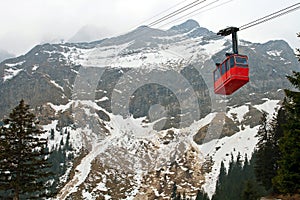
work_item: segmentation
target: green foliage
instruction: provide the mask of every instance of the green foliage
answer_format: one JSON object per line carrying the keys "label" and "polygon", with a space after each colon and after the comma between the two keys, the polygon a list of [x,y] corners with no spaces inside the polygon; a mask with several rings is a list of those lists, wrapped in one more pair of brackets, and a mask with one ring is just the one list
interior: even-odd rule
{"label": "green foliage", "polygon": [[209,198],[207,194],[208,193],[206,193],[203,191],[198,190],[197,195],[195,200],[209,200]]}
{"label": "green foliage", "polygon": [[257,182],[254,175],[254,163],[255,155],[253,155],[250,162],[246,158],[243,164],[240,155],[238,155],[235,161],[233,157],[229,165],[228,173],[226,173],[226,169],[223,162],[221,163],[220,172],[217,182],[215,194],[213,195],[212,200],[240,200],[244,198],[253,196],[258,197],[264,195],[264,190]]}
{"label": "green foliage", "polygon": [[40,137],[45,132],[40,129],[36,120],[35,122],[35,117],[29,110],[29,105],[26,105],[22,99],[17,107],[15,107],[9,115],[9,118],[4,120],[4,125],[0,129],[0,192],[1,198],[28,199],[34,199],[48,196],[46,189],[47,189],[46,179],[51,175],[48,170],[51,166],[47,158],[48,154],[47,147],[47,139]]}
{"label": "green foliage", "polygon": [[258,142],[256,146],[257,150],[256,155],[255,171],[255,175],[257,179],[265,188],[267,190],[271,192],[277,190],[273,186],[272,179],[276,176],[278,168],[278,164],[277,163],[280,157],[280,154],[278,142],[281,137],[282,137],[283,133],[282,127],[285,120],[284,110],[280,109],[277,116],[272,119],[270,123],[267,122],[267,114],[263,113],[261,120],[261,124],[258,131],[256,137],[258,137]]}
{"label": "green foliage", "polygon": [[71,163],[74,159],[74,154],[72,153],[73,149],[69,141],[70,139],[70,132],[68,132],[66,128],[64,133],[67,133],[66,142],[61,142],[64,140],[62,139],[59,145],[54,148],[50,154],[48,159],[49,161],[52,165],[50,169],[49,170],[52,174],[52,175],[48,180],[52,182],[51,186],[47,187],[49,188],[47,189],[51,191],[51,193],[56,194],[61,186],[61,179],[60,179],[66,172]]}
{"label": "green foliage", "polygon": [[246,183],[244,187],[244,190],[242,192],[242,200],[255,200],[259,199],[260,196],[256,188],[255,184],[252,180],[248,180],[247,182],[246,180]]}
{"label": "green foliage", "polygon": [[[287,121],[283,128],[284,132],[283,137],[279,141],[279,145],[281,156],[280,160],[278,162],[279,167],[277,175],[273,180],[274,185],[278,188],[279,192],[286,194],[286,193],[293,194],[300,192],[300,182],[299,184],[300,176],[300,120],[300,92],[298,91],[285,90],[286,98],[284,102],[284,106],[286,113],[287,117]],[[293,76],[287,76],[288,80],[294,85],[296,89],[300,90],[300,72],[293,72]]]}
{"label": "green foliage", "polygon": [[[279,192],[286,194],[293,194],[300,193],[300,155],[300,91],[300,72],[295,72],[294,70],[293,75],[286,77],[295,88],[296,90],[285,90],[286,97],[283,106],[286,112],[287,120],[283,128],[284,135],[279,141],[279,145],[281,156],[278,162],[279,168],[277,172],[277,176],[273,180],[273,184],[278,188]],[[297,55],[299,62],[300,60],[300,52],[298,48],[297,50],[298,54]],[[297,35],[300,37],[300,34]]]}

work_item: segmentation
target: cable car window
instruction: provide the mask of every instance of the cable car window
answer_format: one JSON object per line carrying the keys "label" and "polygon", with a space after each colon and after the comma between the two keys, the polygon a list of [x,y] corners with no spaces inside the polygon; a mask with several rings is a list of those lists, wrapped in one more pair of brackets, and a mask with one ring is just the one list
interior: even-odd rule
{"label": "cable car window", "polygon": [[222,65],[222,70],[221,68],[222,72],[221,70],[222,74],[222,75],[226,73],[226,67],[224,62]]}
{"label": "cable car window", "polygon": [[230,68],[233,68],[234,66],[234,57],[230,57]]}
{"label": "cable car window", "polygon": [[214,71],[214,81],[215,83],[218,78],[217,71]]}
{"label": "cable car window", "polygon": [[235,57],[236,61],[236,64],[239,65],[248,65],[247,60],[246,58],[240,57]]}
{"label": "cable car window", "polygon": [[228,59],[226,63],[227,65],[227,71],[230,70],[231,66],[230,63],[230,59]]}
{"label": "cable car window", "polygon": [[217,81],[220,77],[220,75],[221,77],[220,72],[218,67],[214,72],[214,81]]}

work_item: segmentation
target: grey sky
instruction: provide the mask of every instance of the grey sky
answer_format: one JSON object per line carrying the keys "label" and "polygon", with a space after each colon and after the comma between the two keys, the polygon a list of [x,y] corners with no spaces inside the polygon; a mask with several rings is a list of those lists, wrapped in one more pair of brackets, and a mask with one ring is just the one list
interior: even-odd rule
{"label": "grey sky", "polygon": [[[72,38],[82,27],[90,27],[87,29],[98,33],[92,35],[90,39],[99,39],[105,37],[115,36],[127,32],[151,17],[183,1],[184,0],[93,0],[0,0],[0,23],[1,27],[0,36],[0,49],[4,49],[17,55],[25,53],[35,45],[46,42],[57,42],[61,39],[68,40]],[[201,26],[205,27],[215,32],[228,26],[239,26],[293,4],[300,2],[296,0],[234,0],[219,7],[190,17],[182,19],[162,27],[163,23],[158,25],[157,28],[166,29],[173,25],[181,23],[189,18],[197,20]],[[239,38],[255,42],[264,42],[274,39],[285,39],[293,48],[300,47],[300,39],[296,38],[296,33],[300,31],[300,9],[287,15],[248,29],[243,31],[239,32]],[[187,0],[176,8],[180,8],[194,0]],[[229,0],[220,0],[211,6],[218,5]],[[213,2],[215,0],[206,0],[205,4],[201,4],[198,8],[206,4]],[[185,14],[194,10],[191,10],[183,14]],[[147,22],[152,22],[155,18]],[[173,20],[180,16],[176,16]]]}

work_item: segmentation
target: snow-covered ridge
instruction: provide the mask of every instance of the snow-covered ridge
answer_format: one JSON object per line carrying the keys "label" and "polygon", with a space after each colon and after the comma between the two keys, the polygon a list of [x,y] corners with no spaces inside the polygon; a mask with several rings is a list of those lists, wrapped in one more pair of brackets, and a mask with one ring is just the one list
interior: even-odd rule
{"label": "snow-covered ridge", "polygon": [[178,65],[178,63],[187,62],[190,58],[199,54],[206,55],[207,59],[224,48],[225,39],[215,40],[208,43],[204,45],[194,45],[201,41],[201,36],[197,39],[189,40],[175,41],[167,45],[159,45],[159,47],[150,49],[149,50],[145,49],[143,51],[131,52],[127,50],[123,51],[133,43],[131,42],[120,45],[105,46],[87,50],[77,49],[75,47],[66,53],[63,53],[64,57],[72,63],[81,64],[82,66],[103,67],[112,66],[110,67],[138,68],[147,67],[148,69],[166,66],[168,67]]}

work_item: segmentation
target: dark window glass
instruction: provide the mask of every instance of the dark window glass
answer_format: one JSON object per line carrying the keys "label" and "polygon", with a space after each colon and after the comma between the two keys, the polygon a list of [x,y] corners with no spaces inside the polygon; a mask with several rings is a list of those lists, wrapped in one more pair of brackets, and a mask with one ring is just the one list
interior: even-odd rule
{"label": "dark window glass", "polygon": [[224,62],[222,65],[222,75],[226,73],[226,67]]}
{"label": "dark window glass", "polygon": [[234,66],[234,57],[230,57],[230,68],[233,68]]}
{"label": "dark window glass", "polygon": [[242,57],[235,57],[237,65],[247,65],[248,63],[247,64],[247,59]]}

